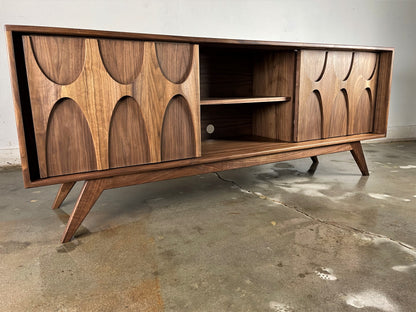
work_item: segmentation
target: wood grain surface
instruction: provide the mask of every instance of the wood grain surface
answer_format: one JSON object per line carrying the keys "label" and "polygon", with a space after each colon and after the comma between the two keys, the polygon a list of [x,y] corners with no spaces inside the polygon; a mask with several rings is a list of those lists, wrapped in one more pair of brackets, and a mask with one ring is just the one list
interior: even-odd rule
{"label": "wood grain surface", "polygon": [[175,96],[170,102],[166,110],[162,127],[161,144],[161,153],[162,161],[190,158],[195,155],[195,144],[196,140],[192,122],[190,117],[189,106],[187,103],[185,98],[181,96]]}
{"label": "wood grain surface", "polygon": [[181,43],[163,43],[157,42],[155,46],[159,66],[162,72],[167,79],[174,83],[181,83],[185,81],[192,67],[192,63],[193,53],[192,45]]}
{"label": "wood grain surface", "polygon": [[287,97],[286,101],[263,107],[254,113],[253,132],[254,135],[262,136],[282,141],[293,141],[293,132],[294,104],[296,64],[296,55],[294,51],[275,51],[261,53],[255,58],[253,72],[253,96],[278,96]]}
{"label": "wood grain surface", "polygon": [[197,37],[166,35],[162,35],[126,32],[107,31],[87,29],[81,29],[54,27],[31,26],[19,25],[5,25],[6,31],[26,34],[28,33],[37,34],[60,35],[68,36],[68,35],[84,37],[99,37],[111,39],[143,40],[148,41],[179,42],[184,43],[216,45],[221,44],[230,47],[240,47],[251,48],[254,46],[260,46],[283,49],[299,49],[297,48],[320,50],[324,49],[333,50],[346,50],[369,51],[394,51],[391,47],[349,45],[335,44],[308,43],[254,40],[228,39]]}
{"label": "wood grain surface", "polygon": [[[8,41],[15,108],[25,185],[29,187],[63,183],[52,208],[59,207],[77,180],[86,181],[67,225],[62,242],[70,240],[102,192],[106,189],[306,157],[311,157],[314,164],[318,163],[317,155],[346,151],[350,151],[363,175],[369,175],[360,141],[386,136],[393,53],[393,48],[382,48],[201,38],[23,26],[6,26],[6,36]],[[208,134],[204,129],[209,125],[214,125],[214,133]]]}
{"label": "wood grain surface", "polygon": [[[253,121],[253,111],[255,108],[249,104],[236,104],[232,105],[219,105],[221,106],[213,105],[201,106],[201,140],[212,139],[217,139],[252,135]],[[208,125],[212,125],[214,129],[213,133],[208,133],[206,129]]]}
{"label": "wood grain surface", "polygon": [[144,56],[144,42],[142,41],[119,40],[99,39],[98,42],[102,61],[107,71],[113,79],[122,84],[132,84],[141,72]]}
{"label": "wood grain surface", "polygon": [[146,125],[140,107],[134,98],[126,96],[121,99],[114,110],[110,125],[109,146],[109,167],[114,168],[142,164],[151,162],[150,155],[150,148],[146,129]]}
{"label": "wood grain surface", "polygon": [[379,54],[370,52],[324,51],[309,51],[303,50],[300,54],[299,96],[297,102],[298,106],[297,113],[297,141],[373,132],[375,105],[375,96],[377,89]]}
{"label": "wood grain surface", "polygon": [[[123,42],[117,39],[113,45],[111,41],[86,38],[82,39],[83,47],[79,48],[79,41],[69,37],[57,38],[53,36],[36,37],[42,44],[36,48],[50,51],[47,57],[58,55],[57,62],[53,59],[49,60],[48,69],[53,77],[59,77],[61,62],[72,63],[78,60],[78,55],[84,53],[85,57],[80,75],[71,83],[64,85],[56,83],[45,76],[44,69],[35,56],[32,36],[23,36],[24,46],[38,157],[41,177],[46,177],[88,171],[92,169],[104,170],[114,166],[124,166],[140,164],[144,161],[151,162],[162,162],[161,147],[161,135],[165,111],[171,99],[178,93],[186,98],[188,116],[182,116],[184,125],[191,121],[194,141],[192,153],[188,153],[189,157],[200,156],[200,143],[195,139],[199,137],[199,89],[198,46],[189,45],[188,50],[192,52],[185,61],[182,52],[179,57],[173,54],[171,60],[166,54],[163,58],[165,63],[164,67],[179,72],[176,67],[185,68],[189,72],[182,83],[173,83],[166,78],[161,70],[154,42]],[[95,162],[85,167],[76,167],[48,171],[47,140],[54,140],[55,135],[68,136],[70,132],[59,133],[55,128],[53,134],[48,134],[50,114],[62,98],[69,98],[84,116],[90,132],[93,144],[86,153],[95,153]],[[118,101],[127,96],[135,100],[135,112],[132,117],[140,120],[139,114],[144,122],[133,126],[141,134],[128,134],[127,141],[133,136],[148,137],[149,156],[139,157],[133,153],[123,155],[110,165],[109,156],[120,152],[109,150],[111,140],[114,147],[119,147],[115,141],[124,139],[116,136],[127,131],[113,131],[110,138],[110,126],[114,111]],[[67,163],[74,163],[62,152],[56,162]],[[73,154],[84,153],[85,146],[81,144],[77,147],[73,146]],[[79,52],[62,53],[59,44]],[[171,43],[157,43],[162,51],[165,44],[171,47]],[[122,127],[120,122],[115,121],[116,128]],[[67,80],[74,79],[75,74],[71,74]],[[181,130],[187,132],[189,127]],[[78,70],[79,66],[72,66]],[[183,121],[178,119],[179,125]]]}
{"label": "wood grain surface", "polygon": [[201,46],[200,49],[200,92],[202,100],[212,98],[253,97],[253,61],[254,55],[252,50],[207,47]]}
{"label": "wood grain surface", "polygon": [[55,83],[63,85],[71,83],[77,79],[83,69],[85,56],[84,42],[84,38],[69,37],[52,37],[31,35],[30,40],[34,56],[42,71],[47,77]]}
{"label": "wood grain surface", "polygon": [[351,153],[363,176],[369,176],[369,170],[368,170],[364,154],[362,148],[362,146],[360,142],[354,142],[351,144],[352,148]]}
{"label": "wood grain surface", "polygon": [[47,127],[45,145],[46,143],[46,160],[47,176],[53,176],[66,174],[70,174],[74,172],[85,172],[97,170],[97,163],[94,151],[94,145],[89,126],[82,112],[77,104],[72,100],[68,98],[63,98],[57,102],[50,114]]}
{"label": "wood grain surface", "polygon": [[70,182],[62,184],[57,194],[53,204],[51,209],[55,209],[59,208],[76,183],[77,182]]}
{"label": "wood grain surface", "polygon": [[[25,184],[31,186],[68,182],[86,178],[119,175],[158,168],[153,165],[162,160],[162,139],[165,115],[170,101],[176,96],[183,96],[189,108],[190,116],[182,117],[192,123],[187,129],[193,128],[195,141],[195,156],[201,155],[200,124],[213,120],[220,124],[216,131],[222,139],[228,133],[235,135],[262,136],[299,141],[299,133],[310,133],[300,128],[300,98],[304,65],[301,58],[308,52],[316,52],[316,61],[309,63],[311,75],[308,93],[314,93],[315,99],[305,125],[318,133],[311,137],[323,138],[340,136],[338,142],[349,142],[355,133],[369,132],[360,138],[382,137],[386,133],[393,53],[393,48],[386,48],[236,40],[154,35],[56,28],[8,25],[6,29],[9,50],[15,107]],[[88,131],[93,141],[96,171],[86,172],[77,170],[69,175],[59,176],[67,169],[54,169],[56,176],[49,176],[47,159],[57,157],[52,151],[48,153],[47,148],[62,149],[64,144],[54,134],[62,120],[70,124],[74,118],[63,118],[58,111],[68,111],[62,115],[83,115],[75,129],[87,137],[76,149],[82,153],[82,145],[89,145]],[[199,86],[203,95],[218,97],[242,96],[248,98],[267,96],[288,96],[294,104],[291,108],[287,102],[256,105],[242,110],[243,115],[236,111],[222,114],[223,109],[205,110],[200,123],[199,102]],[[171,160],[168,165],[192,164],[196,160]],[[358,91],[347,90],[353,84],[353,76],[358,77]],[[138,149],[131,142],[138,140],[145,142],[147,137],[148,147],[143,142]],[[331,75],[339,82],[336,88],[331,88]],[[63,162],[76,167],[69,156]],[[199,61],[201,61],[201,82],[199,83]],[[335,144],[323,139],[320,144]],[[200,159],[203,163],[209,161],[210,157]],[[292,119],[279,117],[292,114]],[[132,120],[123,124],[124,117]],[[282,90],[287,90],[290,95],[282,94]],[[171,62],[165,58],[172,54]],[[119,104],[125,100],[132,104]],[[245,113],[251,120],[242,118]],[[278,122],[269,116],[276,115]],[[197,48],[200,43],[201,57]],[[265,144],[260,137],[259,144]],[[88,92],[78,92],[81,88]],[[248,145],[253,150],[258,147]],[[320,102],[318,111],[316,101]],[[176,63],[182,63],[175,69]]]}
{"label": "wood grain surface", "polygon": [[31,183],[39,178],[39,171],[32,116],[29,97],[28,86],[22,81],[27,81],[23,47],[21,38],[13,34],[10,30],[6,32],[10,69],[10,75],[11,81],[16,125],[18,136],[19,148],[22,170],[24,186],[26,187],[30,187]]}
{"label": "wood grain surface", "polygon": [[252,97],[242,97],[220,98],[211,98],[201,99],[200,104],[201,105],[217,105],[238,104],[262,103],[266,103],[283,102],[290,101],[290,97],[278,96],[254,96]]}
{"label": "wood grain surface", "polygon": [[77,201],[68,221],[67,226],[61,241],[63,243],[70,241],[77,230],[93,206],[100,196],[104,189],[105,181],[100,179],[96,180],[90,180],[85,182]]}
{"label": "wood grain surface", "polygon": [[381,52],[380,55],[379,70],[378,74],[379,78],[377,84],[377,90],[375,107],[374,126],[374,133],[386,134],[387,130],[387,125],[389,108],[391,87],[392,79],[393,65],[394,51],[388,52]]}
{"label": "wood grain surface", "polygon": [[299,142],[295,143],[283,142],[270,142],[270,140],[254,137],[240,138],[225,140],[208,140],[202,141],[201,148],[203,153],[201,157],[150,164],[146,164],[85,173],[81,173],[35,180],[30,183],[27,187],[34,187],[78,181],[132,174],[142,172],[148,172],[160,169],[169,169],[190,166],[196,164],[206,164],[223,160],[236,159],[242,159],[254,156],[275,154],[280,152],[293,151],[298,151],[323,146],[328,146],[364,140],[375,139],[384,137],[384,134],[362,134],[360,135],[353,135],[349,136]]}

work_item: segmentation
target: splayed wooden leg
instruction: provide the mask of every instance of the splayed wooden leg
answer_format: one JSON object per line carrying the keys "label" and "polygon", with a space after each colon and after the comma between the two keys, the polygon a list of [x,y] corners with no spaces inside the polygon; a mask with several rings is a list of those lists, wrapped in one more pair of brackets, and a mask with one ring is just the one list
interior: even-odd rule
{"label": "splayed wooden leg", "polygon": [[76,204],[68,222],[65,232],[62,239],[62,243],[69,242],[91,209],[94,204],[100,196],[104,188],[104,180],[100,179],[96,180],[90,180],[85,182]]}
{"label": "splayed wooden leg", "polygon": [[319,163],[318,156],[311,156],[311,159],[313,163]]}
{"label": "splayed wooden leg", "polygon": [[59,208],[69,193],[75,184],[77,182],[68,182],[70,183],[66,183],[62,184],[57,194],[54,202],[52,206],[52,209],[56,209]]}
{"label": "splayed wooden leg", "polygon": [[317,168],[319,163],[318,156],[311,156],[312,163],[308,171],[308,173],[309,175],[313,175],[315,172]]}
{"label": "splayed wooden leg", "polygon": [[358,142],[351,143],[352,148],[351,153],[363,176],[369,176],[369,173],[364,155],[361,144],[358,140]]}

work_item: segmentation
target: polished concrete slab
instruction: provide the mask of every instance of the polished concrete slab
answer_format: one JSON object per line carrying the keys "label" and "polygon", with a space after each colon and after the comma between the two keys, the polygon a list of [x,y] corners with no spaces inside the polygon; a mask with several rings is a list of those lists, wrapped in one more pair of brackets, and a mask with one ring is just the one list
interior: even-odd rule
{"label": "polished concrete slab", "polygon": [[90,213],[73,241],[62,245],[59,241],[82,184],[75,187],[61,208],[55,211],[50,210],[58,185],[24,190],[20,171],[16,168],[0,170],[0,311],[326,311],[416,311],[416,244],[416,141],[386,144],[365,144],[364,149],[370,170],[370,177],[362,177],[349,153],[320,156],[318,168],[310,168],[311,159],[305,159],[105,191]]}

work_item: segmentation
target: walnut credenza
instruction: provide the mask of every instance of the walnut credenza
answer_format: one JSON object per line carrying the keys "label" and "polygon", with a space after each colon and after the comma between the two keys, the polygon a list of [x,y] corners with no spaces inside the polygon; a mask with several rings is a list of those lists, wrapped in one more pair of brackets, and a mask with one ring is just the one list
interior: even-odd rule
{"label": "walnut credenza", "polygon": [[85,181],[61,242],[69,242],[103,190],[112,188],[306,157],[316,160],[318,155],[350,150],[363,175],[369,175],[360,140],[384,137],[386,133],[392,69],[393,48],[384,48],[199,38],[26,26],[6,26],[17,124],[25,188],[62,183],[52,208],[58,208],[77,181]]}

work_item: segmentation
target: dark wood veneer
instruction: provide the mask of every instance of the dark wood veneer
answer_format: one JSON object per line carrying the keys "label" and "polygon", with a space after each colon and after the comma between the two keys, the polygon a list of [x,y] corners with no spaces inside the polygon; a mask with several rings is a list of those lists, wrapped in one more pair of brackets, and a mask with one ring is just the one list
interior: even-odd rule
{"label": "dark wood veneer", "polygon": [[5,25],[6,31],[24,34],[37,34],[60,35],[66,36],[68,35],[84,37],[100,38],[119,39],[141,40],[164,41],[171,42],[203,44],[214,46],[222,45],[235,46],[243,46],[247,48],[270,47],[276,47],[280,49],[298,49],[302,48],[307,49],[349,50],[366,51],[393,51],[393,48],[387,47],[375,47],[351,45],[312,43],[290,42],[250,40],[210,38],[182,36],[149,34],[126,32],[106,31],[86,29],[60,28],[54,27],[35,26],[14,25]]}
{"label": "dark wood veneer", "polygon": [[77,181],[86,181],[70,218],[62,242],[69,242],[103,190],[112,188],[305,157],[311,157],[316,168],[319,155],[350,150],[363,176],[369,174],[360,141],[386,136],[393,55],[393,48],[363,47],[343,45],[313,44],[171,36],[57,28],[6,25],[12,83],[25,188],[62,183],[52,208],[58,208]]}

